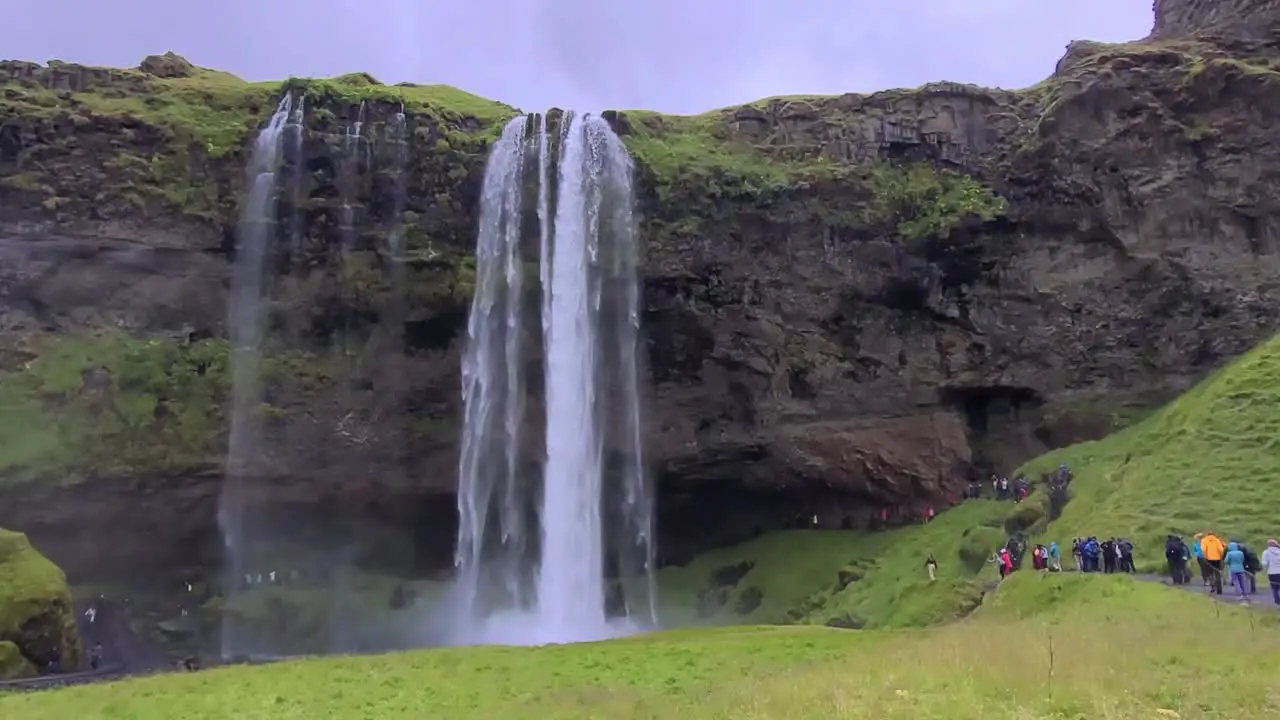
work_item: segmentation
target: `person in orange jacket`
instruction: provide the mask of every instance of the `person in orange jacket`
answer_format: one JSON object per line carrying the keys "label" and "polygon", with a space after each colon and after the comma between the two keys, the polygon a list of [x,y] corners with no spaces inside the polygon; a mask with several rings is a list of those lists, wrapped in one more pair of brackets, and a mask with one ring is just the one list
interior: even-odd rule
{"label": "person in orange jacket", "polygon": [[1223,592],[1223,559],[1226,552],[1226,545],[1214,532],[1206,532],[1200,540],[1200,546],[1203,558],[1210,568],[1211,592],[1220,596]]}

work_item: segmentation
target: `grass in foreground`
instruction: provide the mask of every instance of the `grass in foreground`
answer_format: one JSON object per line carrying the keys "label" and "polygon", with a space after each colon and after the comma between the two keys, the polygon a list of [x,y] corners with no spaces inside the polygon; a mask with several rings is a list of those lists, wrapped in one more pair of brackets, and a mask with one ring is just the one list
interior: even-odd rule
{"label": "grass in foreground", "polygon": [[1260,553],[1267,538],[1280,534],[1280,518],[1275,513],[1273,486],[1280,474],[1280,337],[1267,342],[1223,368],[1141,422],[1101,440],[1076,445],[1039,457],[1020,470],[1034,477],[1066,461],[1074,473],[1070,499],[1060,519],[1049,525],[1047,536],[1062,542],[1081,535],[1127,535],[1137,543],[1137,562],[1142,570],[1161,571],[1163,564],[1163,536],[1174,531],[1189,540],[1193,533],[1210,529],[1247,542]]}
{"label": "grass in foreground", "polygon": [[462,718],[786,718],[790,720],[843,718],[981,720],[1037,718],[1254,718],[1280,711],[1270,693],[1280,653],[1272,638],[1279,627],[1274,619],[1125,577],[1048,576],[1026,573],[1013,576],[970,620],[928,630],[856,632],[822,628],[741,628],[668,632],[611,642],[539,648],[453,648],[371,657],[333,658],[144,678],[44,693],[0,697],[0,716],[38,720],[69,717],[173,720],[344,717],[383,719],[435,717]]}

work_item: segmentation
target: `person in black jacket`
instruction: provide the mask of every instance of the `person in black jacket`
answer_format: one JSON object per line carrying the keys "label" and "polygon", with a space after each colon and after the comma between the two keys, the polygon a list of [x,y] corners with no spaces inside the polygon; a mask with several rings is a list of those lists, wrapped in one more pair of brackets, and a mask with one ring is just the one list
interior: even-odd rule
{"label": "person in black jacket", "polygon": [[1191,579],[1187,564],[1188,559],[1185,545],[1179,536],[1169,534],[1166,539],[1165,554],[1169,574],[1174,585],[1186,584]]}
{"label": "person in black jacket", "polygon": [[1101,555],[1103,564],[1104,572],[1109,574],[1115,572],[1117,556],[1115,539],[1113,538],[1101,542]]}

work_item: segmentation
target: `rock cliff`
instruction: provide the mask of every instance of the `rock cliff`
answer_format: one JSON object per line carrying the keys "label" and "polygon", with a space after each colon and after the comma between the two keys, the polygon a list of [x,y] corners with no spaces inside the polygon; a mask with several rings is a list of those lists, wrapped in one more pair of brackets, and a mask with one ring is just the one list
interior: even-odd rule
{"label": "rock cliff", "polygon": [[[1279,307],[1276,202],[1280,105],[1280,27],[1266,2],[1235,2],[1249,23],[1215,5],[1160,0],[1153,37],[1127,44],[1073,43],[1045,82],[1016,92],[945,83],[864,95],[773,99],[687,118],[628,110],[607,115],[638,160],[645,261],[645,320],[653,394],[649,433],[665,559],[813,516],[826,526],[862,524],[885,507],[905,512],[947,501],[973,472],[1010,467],[1046,448],[1106,433],[1276,330]],[[357,553],[423,569],[447,566],[452,538],[458,367],[472,274],[471,251],[485,148],[515,110],[447,87],[382,85],[366,75],[254,85],[164,54],[126,70],[0,62],[0,329],[5,335],[0,384],[0,523],[25,530],[70,571],[152,575],[168,568],[216,564],[216,509],[227,385],[224,310],[247,148],[282,91],[306,99],[306,131],[293,195],[281,200],[282,279],[274,288],[268,402],[272,472],[255,485],[277,516],[336,546],[360,539]],[[403,106],[411,133],[404,212],[394,217],[385,124]],[[407,234],[405,312],[393,297],[386,240],[394,229]],[[358,247],[341,259],[339,198],[345,190],[356,198]],[[366,144],[353,167],[344,146],[345,128],[363,102]]]}

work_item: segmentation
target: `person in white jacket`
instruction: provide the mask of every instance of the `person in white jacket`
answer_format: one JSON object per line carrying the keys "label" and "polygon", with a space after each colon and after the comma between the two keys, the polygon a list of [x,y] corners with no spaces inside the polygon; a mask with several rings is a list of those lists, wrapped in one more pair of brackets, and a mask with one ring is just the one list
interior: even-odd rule
{"label": "person in white jacket", "polygon": [[1280,542],[1273,538],[1267,541],[1267,546],[1260,558],[1260,562],[1263,572],[1267,574],[1274,602],[1280,606]]}

